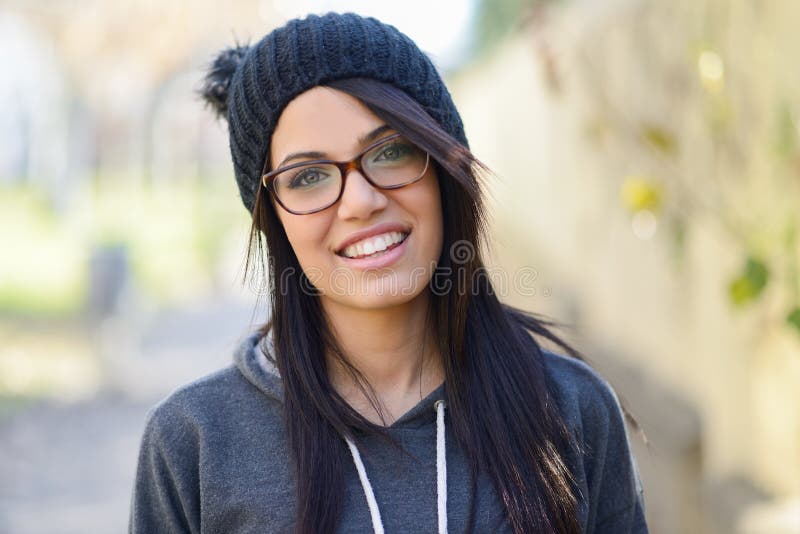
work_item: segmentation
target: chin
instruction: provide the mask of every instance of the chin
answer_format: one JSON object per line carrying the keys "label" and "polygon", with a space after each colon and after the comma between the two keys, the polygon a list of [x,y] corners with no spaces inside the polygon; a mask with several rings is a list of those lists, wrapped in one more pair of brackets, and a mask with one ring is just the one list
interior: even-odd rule
{"label": "chin", "polygon": [[406,304],[420,297],[426,287],[426,280],[414,279],[410,276],[399,279],[395,277],[386,277],[365,280],[361,288],[351,287],[352,291],[342,291],[342,288],[328,288],[324,293],[324,298],[341,305],[354,308],[369,309],[382,309]]}

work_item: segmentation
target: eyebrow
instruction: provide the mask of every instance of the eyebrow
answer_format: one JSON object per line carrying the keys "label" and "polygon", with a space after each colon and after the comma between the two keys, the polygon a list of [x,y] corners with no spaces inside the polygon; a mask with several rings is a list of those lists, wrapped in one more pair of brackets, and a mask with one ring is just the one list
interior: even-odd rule
{"label": "eyebrow", "polygon": [[[291,153],[284,158],[279,165],[275,167],[276,169],[284,166],[290,161],[298,159],[322,159],[326,157],[326,153],[318,151],[303,151],[299,152]],[[373,141],[376,140],[384,133],[393,129],[389,126],[384,124],[358,138],[358,142],[362,147]]]}
{"label": "eyebrow", "polygon": [[363,146],[378,139],[379,136],[388,131],[392,129],[389,125],[383,124],[370,132],[362,136],[358,139],[359,144]]}

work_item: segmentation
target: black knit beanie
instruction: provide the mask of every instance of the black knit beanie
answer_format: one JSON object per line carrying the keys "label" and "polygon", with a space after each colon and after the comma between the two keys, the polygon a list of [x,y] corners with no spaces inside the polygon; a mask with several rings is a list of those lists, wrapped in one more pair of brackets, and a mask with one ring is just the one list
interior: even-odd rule
{"label": "black knit beanie", "polygon": [[222,51],[210,67],[201,93],[220,115],[227,117],[231,152],[240,195],[247,209],[252,213],[264,163],[268,155],[272,135],[280,115],[291,100],[308,89],[334,80],[359,77],[373,79],[391,84],[404,91],[424,108],[446,132],[465,146],[467,142],[461,119],[448,91],[431,61],[412,40],[392,26],[351,13],[343,14],[330,13],[325,15],[292,20],[271,32],[253,46],[240,46]]}

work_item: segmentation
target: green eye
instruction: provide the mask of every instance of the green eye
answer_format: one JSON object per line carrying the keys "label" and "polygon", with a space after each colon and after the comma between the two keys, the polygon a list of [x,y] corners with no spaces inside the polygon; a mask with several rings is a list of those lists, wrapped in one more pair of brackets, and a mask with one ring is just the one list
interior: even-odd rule
{"label": "green eye", "polygon": [[288,185],[289,189],[308,189],[320,185],[330,179],[330,175],[320,168],[304,168],[290,178]]}
{"label": "green eye", "polygon": [[408,157],[414,150],[412,146],[406,143],[400,142],[393,142],[384,147],[380,147],[372,160],[377,163],[385,162],[388,163],[400,161]]}

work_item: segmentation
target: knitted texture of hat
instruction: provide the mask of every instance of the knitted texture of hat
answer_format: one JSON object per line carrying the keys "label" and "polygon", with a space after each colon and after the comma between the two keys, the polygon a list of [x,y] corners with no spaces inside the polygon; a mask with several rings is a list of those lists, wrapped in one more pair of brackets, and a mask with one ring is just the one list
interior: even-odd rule
{"label": "knitted texture of hat", "polygon": [[350,13],[344,14],[329,13],[325,15],[293,20],[273,31],[243,53],[227,88],[226,102],[231,152],[240,195],[247,209],[252,213],[263,167],[269,151],[271,138],[281,113],[291,100],[308,89],[334,80],[358,77],[370,78],[391,84],[404,91],[421,105],[447,133],[466,146],[467,142],[461,119],[449,93],[432,62],[413,41],[394,27],[374,19]]}

